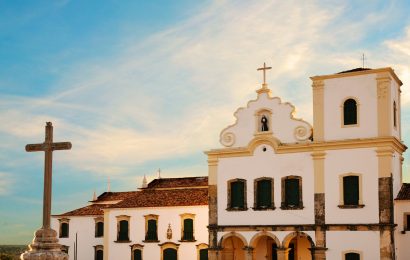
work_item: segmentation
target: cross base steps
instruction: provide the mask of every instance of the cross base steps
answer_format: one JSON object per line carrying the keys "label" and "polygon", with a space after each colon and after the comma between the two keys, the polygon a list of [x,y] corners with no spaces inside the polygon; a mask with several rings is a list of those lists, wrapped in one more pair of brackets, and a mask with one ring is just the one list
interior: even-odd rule
{"label": "cross base steps", "polygon": [[68,255],[60,250],[62,245],[58,244],[57,232],[50,228],[41,228],[35,232],[35,236],[32,243],[29,246],[30,250],[25,252],[26,253],[21,254],[20,259],[23,260],[68,260]]}

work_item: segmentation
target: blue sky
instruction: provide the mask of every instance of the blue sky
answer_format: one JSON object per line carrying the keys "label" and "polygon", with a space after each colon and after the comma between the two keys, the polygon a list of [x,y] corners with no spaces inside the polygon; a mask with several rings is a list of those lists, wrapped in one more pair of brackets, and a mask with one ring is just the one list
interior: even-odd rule
{"label": "blue sky", "polygon": [[[245,1],[148,1],[0,1],[0,179],[0,244],[28,244],[33,233],[41,224],[41,212],[43,176],[43,153],[25,153],[24,144],[43,142],[45,121],[52,121],[54,125],[55,141],[72,141],[72,151],[59,151],[54,154],[53,213],[58,213],[84,205],[91,197],[94,190],[98,193],[105,191],[108,176],[110,176],[112,190],[133,190],[139,186],[145,173],[149,179],[155,178],[157,169],[161,167],[163,176],[207,175],[207,165],[203,151],[218,147],[219,132],[234,121],[233,112],[254,96],[262,76],[255,70],[264,62],[273,67],[266,77],[274,94],[297,106],[297,116],[312,122],[311,90],[309,76],[332,73],[361,66],[361,54],[366,53],[368,68],[392,66],[404,83],[402,95],[403,139],[410,145],[410,91],[407,86],[410,82],[410,5],[408,1],[387,1],[369,0],[362,4],[356,1]],[[406,155],[405,172],[408,168],[408,159]],[[408,173],[405,180],[410,181]]]}

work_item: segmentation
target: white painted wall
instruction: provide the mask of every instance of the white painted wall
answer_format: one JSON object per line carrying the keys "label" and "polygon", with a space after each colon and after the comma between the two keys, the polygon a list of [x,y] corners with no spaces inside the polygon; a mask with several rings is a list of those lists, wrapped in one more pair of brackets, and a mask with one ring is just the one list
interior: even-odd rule
{"label": "white painted wall", "polygon": [[327,231],[326,234],[326,246],[328,249],[326,252],[326,259],[336,260],[338,259],[342,259],[342,252],[350,250],[361,251],[364,260],[373,260],[380,259],[380,238],[379,231]]}
{"label": "white painted wall", "polygon": [[[69,260],[74,260],[74,245],[76,233],[77,233],[78,248],[78,259],[94,259],[94,246],[99,245],[103,245],[103,237],[97,238],[95,236],[95,216],[78,216],[74,217],[64,217],[70,219],[69,226],[69,238],[59,238],[59,243],[63,245],[69,246]],[[59,233],[59,217],[52,217],[51,222],[51,227]]]}
{"label": "white painted wall", "polygon": [[[160,259],[160,248],[159,244],[166,242],[172,242],[180,244],[178,251],[179,259],[196,259],[197,255],[197,250],[196,245],[203,243],[208,244],[208,206],[190,206],[186,207],[174,207],[152,208],[112,209],[108,210],[109,222],[110,222],[108,236],[109,245],[108,253],[108,259],[130,259],[131,253],[130,245],[136,244],[140,244],[144,245],[143,252],[143,259]],[[178,242],[181,238],[181,219],[180,214],[189,213],[195,214],[194,225],[194,235],[197,242]],[[144,215],[151,214],[159,215],[158,224],[158,235],[159,243],[144,243],[145,235],[145,220]],[[130,221],[129,225],[130,231],[130,243],[116,243],[117,235],[117,221],[116,216],[125,215],[130,216]],[[168,227],[170,223],[173,232],[173,236],[171,240],[166,239],[166,234]]]}
{"label": "white painted wall", "polygon": [[[377,108],[377,89],[376,74],[366,74],[357,76],[337,78],[328,79],[324,80],[325,85],[324,90],[324,140],[333,140],[363,138],[376,137],[378,133]],[[354,127],[342,127],[343,123],[342,121],[343,101],[349,97],[355,97],[359,103],[358,110],[358,126]]]}
{"label": "white painted wall", "polygon": [[[313,162],[310,153],[276,154],[271,146],[267,145],[260,145],[255,150],[253,156],[243,157],[221,158],[218,164],[217,188],[218,190],[218,225],[253,225],[257,224],[262,225],[287,224],[314,224],[314,193]],[[281,201],[281,178],[290,175],[302,176],[302,193],[304,210],[284,210],[280,209]],[[252,208],[254,204],[254,180],[261,177],[270,177],[274,179],[274,194],[275,210],[261,211],[254,211]],[[227,181],[236,178],[247,179],[247,197],[248,211],[227,211]],[[266,152],[262,151],[263,147],[267,148]]]}
{"label": "white painted wall", "polygon": [[410,215],[410,201],[395,201],[395,224],[397,224],[397,226],[395,230],[395,234],[396,250],[397,260],[408,260],[410,256],[410,231],[406,231],[404,235],[402,232],[404,229],[404,213],[409,213]]}
{"label": "white painted wall", "polygon": [[[379,223],[378,198],[378,159],[375,150],[370,148],[364,148],[360,149],[351,149],[327,151],[325,162],[325,197],[326,219],[326,223],[333,224],[375,223]],[[342,209],[338,207],[340,200],[340,185],[339,176],[346,173],[358,173],[362,174],[362,192],[364,208],[346,209]]]}

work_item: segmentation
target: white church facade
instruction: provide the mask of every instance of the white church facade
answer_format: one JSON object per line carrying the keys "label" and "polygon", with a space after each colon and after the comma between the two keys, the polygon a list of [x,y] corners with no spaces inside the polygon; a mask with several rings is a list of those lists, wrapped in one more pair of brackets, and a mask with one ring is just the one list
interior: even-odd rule
{"label": "white church facade", "polygon": [[[392,200],[397,196],[402,185],[402,155],[406,148],[401,139],[400,102],[400,87],[402,83],[391,68],[375,69],[357,69],[336,74],[312,77],[313,99],[313,128],[309,123],[294,117],[295,107],[272,95],[265,82],[257,92],[257,98],[235,112],[236,121],[221,132],[220,141],[224,148],[207,151],[209,167],[209,230],[210,234],[209,249],[209,260],[226,259],[277,259],[282,260],[335,259],[350,260],[369,259],[410,259],[408,235],[395,227],[394,206],[398,208],[401,202]],[[396,220],[401,221],[406,214],[397,209]]]}
{"label": "white church facade", "polygon": [[357,69],[336,74],[312,77],[313,101],[313,125],[295,117],[295,106],[273,96],[266,83],[257,91],[257,98],[235,112],[235,122],[221,131],[220,142],[224,147],[207,151],[208,177],[156,179],[140,191],[103,193],[88,206],[53,217],[52,224],[60,235],[60,243],[66,246],[71,260],[83,259],[112,260],[122,259],[169,260],[324,260],[406,260],[410,258],[410,185],[402,182],[403,153],[407,148],[402,141],[401,128],[400,80],[391,68]]}

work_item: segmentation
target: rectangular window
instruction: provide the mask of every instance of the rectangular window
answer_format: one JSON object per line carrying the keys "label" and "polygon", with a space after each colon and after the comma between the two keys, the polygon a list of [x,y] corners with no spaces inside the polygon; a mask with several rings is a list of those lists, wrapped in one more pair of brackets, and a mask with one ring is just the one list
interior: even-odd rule
{"label": "rectangular window", "polygon": [[128,221],[127,220],[123,220],[119,222],[119,226],[118,241],[129,241],[128,230],[129,229],[128,225]]}
{"label": "rectangular window", "polygon": [[60,238],[68,238],[69,236],[69,224],[67,223],[61,223],[60,230],[61,230],[60,234]]}
{"label": "rectangular window", "polygon": [[145,241],[146,240],[151,241],[156,241],[158,240],[157,233],[157,221],[155,219],[152,219],[148,220],[148,228]]}
{"label": "rectangular window", "polygon": [[194,240],[193,229],[193,219],[184,219],[184,223],[183,240]]}
{"label": "rectangular window", "polygon": [[200,252],[200,260],[208,260],[208,249],[202,249],[198,252]]}
{"label": "rectangular window", "polygon": [[267,208],[272,206],[272,184],[271,180],[259,180],[261,181],[257,181],[257,202],[256,204],[257,208]]}
{"label": "rectangular window", "polygon": [[343,193],[344,205],[359,205],[359,177],[357,176],[346,176],[344,177],[343,178]]}
{"label": "rectangular window", "polygon": [[285,182],[285,202],[286,206],[291,207],[295,207],[299,206],[300,197],[299,190],[299,179],[286,179]]}
{"label": "rectangular window", "polygon": [[231,182],[231,208],[244,208],[244,182],[240,181],[234,181],[236,182]]}

